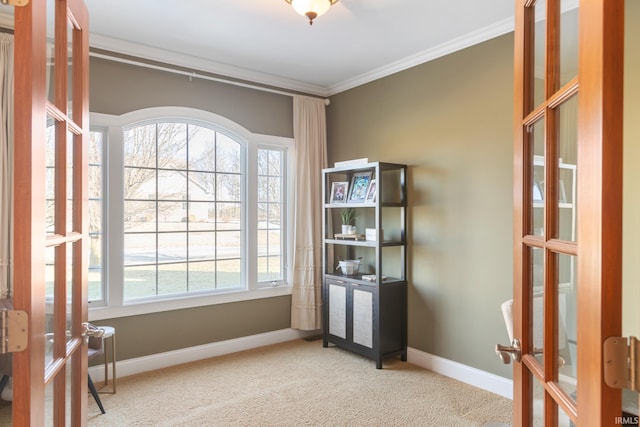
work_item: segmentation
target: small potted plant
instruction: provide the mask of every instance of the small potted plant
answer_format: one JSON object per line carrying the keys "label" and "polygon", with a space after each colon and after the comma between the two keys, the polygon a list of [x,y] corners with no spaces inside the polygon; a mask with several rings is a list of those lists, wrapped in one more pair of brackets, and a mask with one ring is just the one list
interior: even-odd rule
{"label": "small potted plant", "polygon": [[352,224],[355,217],[355,209],[351,208],[345,208],[340,210],[340,214],[342,223],[342,234],[349,235],[356,234],[356,227]]}

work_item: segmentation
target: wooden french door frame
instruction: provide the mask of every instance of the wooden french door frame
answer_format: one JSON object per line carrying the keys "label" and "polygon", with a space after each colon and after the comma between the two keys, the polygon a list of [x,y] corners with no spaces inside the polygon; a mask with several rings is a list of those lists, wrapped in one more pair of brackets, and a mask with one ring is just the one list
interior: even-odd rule
{"label": "wooden french door frame", "polygon": [[[548,86],[558,79],[558,69],[545,60],[545,107],[538,113],[546,119],[545,127],[555,127],[552,104],[574,93],[578,95],[577,228],[576,243],[567,245],[551,241],[546,230],[543,239],[537,240],[530,229],[531,169],[527,138],[528,127],[535,109],[533,103],[534,55],[533,46],[536,0],[516,0],[515,54],[514,165],[514,331],[522,346],[522,362],[514,363],[514,426],[530,426],[533,420],[532,397],[533,383],[539,380],[532,373],[534,362],[532,340],[532,298],[529,292],[530,269],[527,249],[538,243],[544,251],[559,249],[577,258],[577,386],[575,403],[558,393],[550,380],[539,383],[545,391],[544,409],[557,405],[579,426],[610,426],[621,413],[621,392],[604,385],[603,342],[608,337],[621,335],[622,292],[622,151],[624,16],[624,0],[579,0],[578,77],[563,88]],[[545,350],[552,349],[557,341],[557,321],[554,298],[545,283]],[[546,52],[553,56],[560,47],[553,41],[560,30],[556,15],[547,14],[547,33],[552,41],[547,41]],[[545,427],[558,424],[557,414],[548,409],[544,416]],[[545,362],[544,376],[552,375],[554,361]],[[549,199],[556,197],[552,187],[547,186]],[[547,8],[553,8],[557,0],[546,0]],[[545,230],[552,215],[545,211]],[[545,271],[545,282],[553,276]],[[555,267],[545,264],[545,269]]]}
{"label": "wooden french door frame", "polygon": [[[88,12],[82,0],[30,0],[27,5],[15,8],[15,62],[14,217],[14,308],[26,311],[29,317],[28,349],[13,355],[13,426],[69,425],[87,425],[87,354],[82,325],[87,318],[88,233],[86,206],[88,198],[87,185],[87,150],[89,123],[88,98]],[[56,154],[55,159],[55,225],[53,233],[45,235],[46,165],[46,121],[55,123]],[[45,266],[46,249],[55,249],[53,297],[53,320],[46,312],[47,298]],[[55,52],[53,64],[47,64],[47,5],[55,5]],[[45,386],[52,385],[53,397],[52,410],[45,415]],[[67,193],[67,159],[73,158],[72,186]],[[55,90],[47,92],[47,68],[53,69],[51,83]],[[67,218],[67,196],[72,193],[72,218]],[[51,360],[44,359],[47,344],[53,347]],[[71,277],[70,296],[65,282]],[[72,66],[72,75],[68,75],[69,61]],[[73,152],[68,158],[67,147]]]}
{"label": "wooden french door frame", "polygon": [[580,213],[578,224],[578,276],[580,283],[578,298],[578,340],[581,346],[578,355],[578,420],[580,426],[596,422],[600,425],[614,425],[615,417],[621,416],[621,390],[608,387],[604,382],[604,356],[603,345],[606,337],[622,335],[622,244],[623,122],[624,28],[625,0],[581,0],[580,5],[579,59],[580,93],[578,118],[580,142],[578,156],[580,167],[578,172]]}

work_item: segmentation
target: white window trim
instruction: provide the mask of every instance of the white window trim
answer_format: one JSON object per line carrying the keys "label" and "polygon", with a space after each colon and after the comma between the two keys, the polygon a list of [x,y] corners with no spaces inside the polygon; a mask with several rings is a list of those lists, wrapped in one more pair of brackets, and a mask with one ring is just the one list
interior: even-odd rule
{"label": "white window trim", "polygon": [[[106,168],[103,189],[109,194],[104,196],[104,239],[106,262],[103,266],[103,279],[106,283],[105,305],[95,305],[89,307],[89,320],[91,321],[218,304],[290,295],[293,276],[293,244],[294,186],[295,156],[293,139],[289,138],[252,133],[235,122],[210,112],[184,107],[154,107],[140,110],[118,116],[96,113],[91,113],[90,122],[92,127],[106,129],[105,153],[102,166]],[[246,143],[247,169],[257,171],[257,149],[272,146],[287,147],[286,190],[287,212],[283,222],[287,238],[285,267],[286,281],[274,287],[258,286],[256,269],[247,269],[247,289],[209,294],[183,295],[162,299],[124,303],[123,286],[108,286],[109,282],[123,284],[122,252],[124,247],[123,212],[123,203],[109,203],[109,199],[122,200],[123,178],[121,173],[109,173],[110,170],[118,171],[123,169],[122,141],[124,128],[147,121],[160,119],[181,120],[196,124],[201,124],[227,134],[238,140]],[[257,222],[249,220],[256,217],[257,207],[250,202],[247,207],[246,259],[250,261],[257,259]],[[247,200],[256,200],[257,183],[247,181]]]}

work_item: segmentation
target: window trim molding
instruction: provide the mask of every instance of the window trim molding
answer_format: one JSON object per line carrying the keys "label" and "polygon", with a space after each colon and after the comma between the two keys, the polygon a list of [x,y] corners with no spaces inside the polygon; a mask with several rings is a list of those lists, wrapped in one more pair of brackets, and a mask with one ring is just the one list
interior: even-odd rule
{"label": "window trim molding", "polygon": [[[272,146],[286,147],[287,153],[287,166],[285,174],[287,210],[283,230],[286,234],[285,284],[273,287],[258,286],[255,269],[246,269],[247,288],[240,290],[220,291],[215,294],[197,294],[131,302],[124,302],[123,286],[105,286],[104,304],[97,304],[89,308],[89,317],[91,321],[195,307],[289,295],[292,293],[294,232],[293,228],[294,202],[294,177],[292,173],[295,169],[295,146],[292,138],[253,133],[235,122],[211,112],[185,107],[152,107],[117,115],[90,113],[91,128],[104,130],[106,136],[104,159],[103,188],[109,191],[103,198],[104,252],[106,258],[102,277],[105,282],[123,283],[122,263],[112,261],[122,257],[124,241],[122,218],[123,203],[109,203],[109,199],[122,200],[123,177],[117,173],[109,173],[123,168],[123,146],[111,141],[121,141],[123,130],[137,125],[164,120],[179,120],[207,127],[226,134],[244,144],[246,160],[245,172],[258,170],[255,155],[259,147]],[[251,263],[256,250],[251,250],[251,242],[255,243],[257,225],[247,221],[245,258]],[[253,183],[254,178],[247,175],[246,186],[247,200],[255,200],[257,182]]]}

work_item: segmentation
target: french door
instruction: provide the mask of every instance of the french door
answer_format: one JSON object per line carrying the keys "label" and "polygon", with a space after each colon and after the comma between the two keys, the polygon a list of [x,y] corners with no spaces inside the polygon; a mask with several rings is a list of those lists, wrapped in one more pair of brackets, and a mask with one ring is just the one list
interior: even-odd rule
{"label": "french door", "polygon": [[603,342],[608,337],[621,335],[622,202],[622,112],[624,21],[624,0],[516,0],[515,62],[514,231],[514,335],[519,341],[521,361],[514,364],[514,426],[610,426],[621,414],[621,394],[603,383]]}
{"label": "french door", "polygon": [[88,249],[86,204],[87,200],[88,84],[88,12],[82,0],[30,0],[27,6],[15,8],[15,78],[14,243],[14,308],[28,312],[29,319],[28,349],[13,355],[13,426],[85,425],[87,402],[87,353],[83,335],[83,323],[87,318],[87,291]]}

